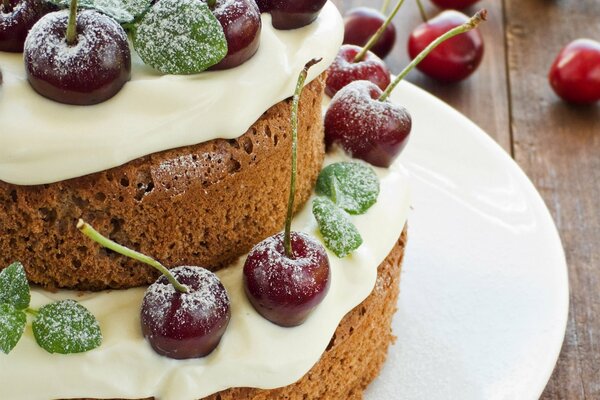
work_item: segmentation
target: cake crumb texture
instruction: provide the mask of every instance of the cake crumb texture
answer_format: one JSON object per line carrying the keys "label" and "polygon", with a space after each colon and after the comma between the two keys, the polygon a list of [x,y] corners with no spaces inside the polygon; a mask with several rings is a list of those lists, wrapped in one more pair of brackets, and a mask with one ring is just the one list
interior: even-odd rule
{"label": "cake crumb texture", "polygon": [[[395,312],[399,291],[400,275],[407,237],[406,226],[398,242],[378,268],[378,275],[374,290],[365,300],[346,315],[337,328],[326,351],[316,365],[300,381],[288,386],[271,390],[244,388],[232,388],[206,397],[200,400],[361,400],[365,389],[379,374],[387,355],[388,348],[395,340],[391,330],[391,322]],[[142,400],[154,400],[152,397]],[[77,399],[81,400],[96,400],[94,399]]]}
{"label": "cake crumb texture", "polygon": [[[33,186],[19,186],[0,181],[0,269],[17,260],[23,263],[30,281],[43,287],[88,290],[119,289],[151,284],[158,276],[153,269],[104,249],[83,236],[76,228],[76,221],[81,218],[117,242],[158,259],[167,267],[190,265],[202,266],[214,271],[227,265],[263,239],[281,230],[285,219],[291,164],[290,103],[290,98],[273,106],[241,137],[232,140],[218,139],[195,145],[153,154],[109,170],[57,183]],[[299,115],[298,171],[296,209],[300,208],[309,197],[323,162],[324,150],[321,104],[324,82],[323,75],[307,85],[301,97]]]}

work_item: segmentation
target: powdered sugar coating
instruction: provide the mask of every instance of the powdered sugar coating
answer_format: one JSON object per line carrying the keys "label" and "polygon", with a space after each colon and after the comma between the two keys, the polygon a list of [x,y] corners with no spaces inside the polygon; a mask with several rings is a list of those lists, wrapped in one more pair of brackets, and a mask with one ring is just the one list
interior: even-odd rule
{"label": "powdered sugar coating", "polygon": [[76,99],[72,104],[93,104],[108,99],[118,92],[125,82],[130,79],[131,57],[126,33],[115,20],[96,11],[84,10],[79,12],[77,18],[77,32],[76,43],[70,46],[66,41],[66,30],[69,16],[67,10],[48,14],[38,21],[31,30],[25,43],[24,56],[28,78],[33,87],[43,95],[59,101],[54,95],[67,93]]}
{"label": "powdered sugar coating", "polygon": [[227,292],[217,276],[213,273],[201,267],[183,266],[170,270],[178,281],[189,288],[189,293],[180,293],[169,282],[164,275],[147,289],[142,306],[141,314],[142,328],[144,335],[159,354],[178,359],[187,358],[201,357],[211,352],[218,344],[229,322],[230,316],[230,302]]}
{"label": "powdered sugar coating", "polygon": [[362,159],[376,166],[387,167],[392,163],[405,146],[412,127],[411,117],[405,108],[389,101],[378,101],[383,91],[370,81],[354,81],[342,89],[334,96],[326,113],[324,121],[325,129],[325,138],[327,146],[338,144],[353,157]]}
{"label": "powdered sugar coating", "polygon": [[10,8],[6,8],[3,1],[0,1],[0,51],[21,52],[28,32],[35,23],[46,13],[56,10],[54,6],[42,0],[9,0]]}
{"label": "powdered sugar coating", "polygon": [[291,244],[293,257],[289,257],[285,254],[283,233],[269,237],[255,246],[249,254],[244,266],[244,286],[249,299],[257,311],[266,318],[273,322],[283,326],[295,326],[303,322],[314,308],[323,300],[327,293],[330,285],[330,273],[329,262],[325,249],[314,239],[305,233],[291,232]]}
{"label": "powdered sugar coating", "polygon": [[145,63],[152,66],[161,72],[169,74],[188,74],[200,72],[222,60],[227,53],[227,45],[222,28],[205,3],[195,0],[161,0],[154,5],[141,21],[134,33],[134,45],[140,56]]}

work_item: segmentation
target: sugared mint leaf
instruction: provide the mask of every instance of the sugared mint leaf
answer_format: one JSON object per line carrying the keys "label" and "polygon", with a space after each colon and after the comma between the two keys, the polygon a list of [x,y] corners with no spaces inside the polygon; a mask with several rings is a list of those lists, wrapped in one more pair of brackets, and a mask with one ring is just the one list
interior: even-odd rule
{"label": "sugared mint leaf", "polygon": [[69,354],[85,352],[93,349],[99,346],[102,341],[102,336],[98,322],[94,316],[82,305],[72,300],[62,300],[42,307],[39,311],[32,325],[34,335],[37,342],[42,348],[51,353]]}
{"label": "sugared mint leaf", "polygon": [[0,350],[7,355],[14,348],[22,336],[26,325],[26,315],[24,311],[19,310],[12,305],[7,303],[0,304]]}
{"label": "sugared mint leaf", "polygon": [[227,42],[222,27],[205,2],[197,0],[159,0],[141,20],[134,31],[133,42],[135,48],[144,62],[163,73],[170,74],[191,74],[200,72],[216,64],[224,58],[227,53]]}
{"label": "sugared mint leaf", "polygon": [[380,189],[378,178],[373,168],[364,164],[355,162],[340,162],[328,166],[322,170],[317,180],[316,191],[317,194],[329,197],[334,203],[352,215],[363,214],[376,202]]}
{"label": "sugared mint leaf", "polygon": [[325,197],[317,197],[313,203],[313,213],[318,223],[320,231],[323,237],[326,247],[336,254],[338,257],[343,258],[359,247],[363,242],[362,238],[356,227],[352,223],[349,218],[348,214],[336,206],[332,201]]}
{"label": "sugared mint leaf", "polygon": [[11,305],[20,310],[26,309],[29,305],[30,301],[30,291],[28,282],[23,265],[19,262],[15,262],[0,272],[0,303],[6,303]]}
{"label": "sugared mint leaf", "polygon": [[[120,23],[129,23],[135,20],[135,18],[140,16],[149,9],[152,3],[152,0],[79,0],[78,5],[79,7],[89,9],[95,9],[115,19]],[[69,8],[71,0],[48,0],[51,2],[61,7]]]}

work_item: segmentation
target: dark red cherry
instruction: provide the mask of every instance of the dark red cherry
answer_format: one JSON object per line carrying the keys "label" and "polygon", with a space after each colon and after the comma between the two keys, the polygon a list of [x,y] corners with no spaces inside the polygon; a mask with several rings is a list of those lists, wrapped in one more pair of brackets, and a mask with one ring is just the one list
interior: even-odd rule
{"label": "dark red cherry", "polygon": [[78,13],[76,29],[77,35],[75,44],[69,45],[65,39],[69,14],[67,10],[48,14],[35,24],[27,38],[24,51],[25,66],[28,79],[32,87],[42,95],[56,101],[69,104],[86,105],[99,103],[113,97],[130,78],[131,66],[131,56],[126,34],[122,27],[113,19],[95,11],[85,10]]}
{"label": "dark red cherry", "polygon": [[368,80],[374,83],[384,91],[391,82],[390,72],[385,63],[378,57],[374,54],[368,51],[362,61],[354,62],[355,58],[361,51],[360,47],[353,45],[342,45],[332,65],[329,67],[325,91],[328,96],[332,97],[342,88],[352,82],[358,80]]}
{"label": "dark red cherry", "polygon": [[261,13],[269,12],[271,8],[273,1],[274,0],[256,0],[256,3]]}
{"label": "dark red cherry", "polygon": [[29,31],[36,22],[44,15],[50,12],[57,10],[58,8],[50,3],[43,0],[0,0],[0,51],[13,52],[22,52],[26,37]]}
{"label": "dark red cherry", "polygon": [[589,39],[577,39],[563,48],[555,60],[551,67],[548,78],[552,87],[558,96],[569,102],[579,104],[590,104],[600,100],[600,42]]}
{"label": "dark red cherry", "polygon": [[231,315],[229,298],[223,285],[215,274],[201,267],[182,266],[172,269],[171,272],[180,283],[188,287],[189,293],[179,293],[164,275],[148,288],[143,300],[141,312],[142,333],[157,353],[175,359],[185,359],[203,357],[212,352],[218,345],[229,323]]}
{"label": "dark red cherry", "polygon": [[332,100],[325,115],[325,136],[327,147],[338,145],[353,157],[361,159],[379,167],[389,167],[400,153],[405,146],[411,130],[412,124],[411,118],[406,109],[387,100],[383,101],[378,100],[384,92],[377,86],[370,81],[355,81],[340,90]]}
{"label": "dark red cherry", "polygon": [[[387,17],[377,10],[367,7],[359,7],[350,10],[345,16],[345,33],[343,43],[356,45],[361,47],[365,45],[369,40],[385,22]],[[396,41],[396,30],[393,24],[389,24],[380,38],[373,46],[370,50],[381,58],[385,58],[391,51]]]}
{"label": "dark red cherry", "polygon": [[311,24],[318,16],[328,0],[272,0],[263,2],[263,8],[269,9],[271,13],[273,26],[277,29],[287,30],[299,28]]}
{"label": "dark red cherry", "polygon": [[315,307],[323,301],[329,289],[331,277],[329,262],[325,249],[316,241],[304,233],[291,232],[291,246],[293,257],[287,257],[284,248],[284,234],[281,233],[268,238],[254,247],[247,257],[244,267],[243,275],[245,291],[252,305],[265,318],[278,325],[288,327],[296,326],[304,322]]}
{"label": "dark red cherry", "polygon": [[[451,38],[432,51],[417,67],[420,71],[433,78],[442,82],[455,82],[465,79],[474,72],[482,60],[484,49],[483,39],[479,31],[474,29],[461,35]],[[433,41],[446,32],[469,21],[469,17],[459,12],[449,10],[441,13],[427,22],[423,23],[416,28],[409,37],[408,48],[409,54],[412,60]]]}
{"label": "dark red cherry", "polygon": [[254,0],[217,0],[213,13],[222,26],[224,31],[228,46],[228,52],[224,59],[210,69],[229,69],[240,65],[252,57],[258,49],[260,42],[260,35],[262,23],[260,12]]}
{"label": "dark red cherry", "polygon": [[432,0],[432,2],[441,8],[446,9],[452,9],[461,10],[471,6],[480,0]]}

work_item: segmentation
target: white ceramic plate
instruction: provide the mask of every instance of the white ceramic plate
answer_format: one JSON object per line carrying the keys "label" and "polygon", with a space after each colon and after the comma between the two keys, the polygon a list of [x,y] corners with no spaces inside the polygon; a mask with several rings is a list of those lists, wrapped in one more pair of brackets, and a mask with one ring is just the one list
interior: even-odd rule
{"label": "white ceramic plate", "polygon": [[413,119],[413,130],[409,145],[401,157],[413,176],[413,209],[409,217],[409,240],[401,283],[401,293],[393,326],[398,339],[396,345],[391,347],[388,360],[381,375],[367,391],[366,400],[410,399],[515,399],[526,400],[539,398],[554,368],[564,336],[568,311],[568,284],[566,263],[560,240],[548,210],[532,184],[511,158],[482,131],[466,118],[439,100],[410,84],[405,83],[392,95],[393,101],[408,107]]}

